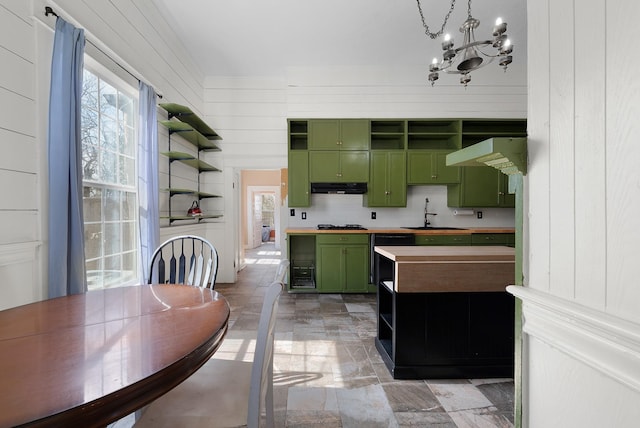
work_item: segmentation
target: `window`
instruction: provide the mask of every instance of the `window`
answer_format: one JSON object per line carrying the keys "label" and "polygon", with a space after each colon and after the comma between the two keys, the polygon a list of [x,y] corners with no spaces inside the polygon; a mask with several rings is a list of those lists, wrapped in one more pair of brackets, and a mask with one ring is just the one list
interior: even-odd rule
{"label": "window", "polygon": [[84,68],[81,116],[83,198],[86,269],[89,290],[125,285],[138,282],[137,206],[136,143],[137,95],[125,84],[118,85],[107,81],[98,72]]}

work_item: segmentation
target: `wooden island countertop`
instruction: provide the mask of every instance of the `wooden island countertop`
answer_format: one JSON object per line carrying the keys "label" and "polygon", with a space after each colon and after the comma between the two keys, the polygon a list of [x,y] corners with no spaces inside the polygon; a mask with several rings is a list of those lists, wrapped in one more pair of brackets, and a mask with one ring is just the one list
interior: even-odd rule
{"label": "wooden island countertop", "polygon": [[515,248],[500,246],[375,246],[375,252],[394,263],[394,277],[392,283],[385,284],[393,287],[393,291],[400,293],[475,292],[498,291],[505,291],[506,286],[513,284],[515,276]]}

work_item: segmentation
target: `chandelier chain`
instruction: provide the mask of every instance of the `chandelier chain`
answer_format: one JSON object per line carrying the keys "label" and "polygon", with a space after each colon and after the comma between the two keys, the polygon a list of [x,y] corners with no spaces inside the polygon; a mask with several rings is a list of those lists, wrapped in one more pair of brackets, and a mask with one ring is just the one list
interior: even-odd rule
{"label": "chandelier chain", "polygon": [[[451,0],[450,8],[444,19],[441,29],[435,33],[431,31],[428,25],[425,20],[423,12],[421,7],[420,0],[417,0],[417,3],[419,11],[423,26],[425,29],[425,34],[431,38],[431,39],[435,39],[441,36],[444,32],[445,27],[452,12],[453,12],[456,0]],[[471,0],[469,0],[469,16],[470,14],[470,8]]]}

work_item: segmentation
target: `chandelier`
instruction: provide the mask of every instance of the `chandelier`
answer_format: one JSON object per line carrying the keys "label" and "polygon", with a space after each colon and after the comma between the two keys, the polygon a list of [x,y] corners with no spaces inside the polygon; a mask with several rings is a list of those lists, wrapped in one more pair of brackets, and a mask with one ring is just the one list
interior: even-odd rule
{"label": "chandelier", "polygon": [[[436,57],[430,65],[428,78],[432,86],[439,77],[439,72],[442,71],[451,74],[461,74],[460,83],[466,87],[471,79],[470,72],[481,68],[499,58],[499,64],[506,71],[507,67],[512,61],[511,54],[513,47],[506,35],[507,24],[498,18],[493,29],[493,39],[476,41],[474,30],[479,27],[480,21],[471,16],[471,0],[468,0],[468,16],[460,28],[460,32],[464,34],[462,46],[454,47],[454,42],[450,35],[446,34],[442,43],[443,57],[440,62]],[[456,0],[452,0],[450,8],[444,19],[441,29],[437,32],[431,32],[425,20],[421,6],[420,0],[417,0],[418,8],[423,25],[425,29],[425,34],[432,39],[439,37],[443,34],[450,15],[454,8]],[[490,48],[496,49],[493,53],[485,52]]]}

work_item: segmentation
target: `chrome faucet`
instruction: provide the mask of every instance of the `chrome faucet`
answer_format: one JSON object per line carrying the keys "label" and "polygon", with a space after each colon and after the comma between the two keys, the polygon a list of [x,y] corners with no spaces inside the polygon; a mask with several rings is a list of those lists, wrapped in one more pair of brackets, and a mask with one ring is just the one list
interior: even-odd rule
{"label": "chrome faucet", "polygon": [[424,227],[426,228],[430,226],[430,224],[428,216],[431,215],[435,216],[438,213],[432,213],[428,212],[428,207],[429,199],[425,197],[424,219]]}

